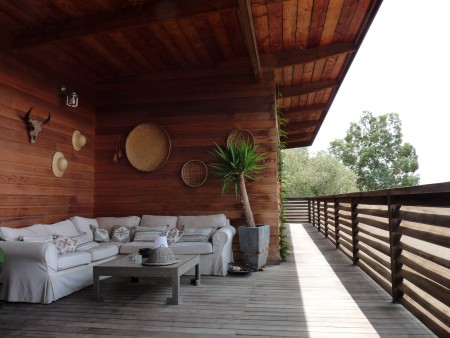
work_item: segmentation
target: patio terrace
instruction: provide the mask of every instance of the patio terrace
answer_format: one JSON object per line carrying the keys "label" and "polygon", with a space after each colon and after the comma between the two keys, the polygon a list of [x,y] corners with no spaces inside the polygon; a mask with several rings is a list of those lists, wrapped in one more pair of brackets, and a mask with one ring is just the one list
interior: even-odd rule
{"label": "patio terrace", "polygon": [[182,304],[178,306],[164,305],[165,299],[172,293],[165,280],[145,280],[138,284],[132,283],[127,279],[111,278],[102,282],[102,289],[105,294],[105,302],[95,302],[92,298],[92,286],[48,305],[9,303],[2,305],[0,318],[1,336],[42,337],[222,337],[248,336],[257,337],[427,337],[435,336],[426,327],[400,304],[393,304],[389,295],[329,242],[311,224],[300,224],[288,224],[288,231],[292,244],[292,253],[288,262],[267,267],[263,271],[244,276],[213,277],[203,275],[200,287],[191,286],[187,277],[182,280]]}

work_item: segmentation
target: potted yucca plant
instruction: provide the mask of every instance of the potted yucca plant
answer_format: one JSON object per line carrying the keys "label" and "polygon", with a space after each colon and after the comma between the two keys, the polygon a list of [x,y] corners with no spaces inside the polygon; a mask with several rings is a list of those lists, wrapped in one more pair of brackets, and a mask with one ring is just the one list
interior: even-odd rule
{"label": "potted yucca plant", "polygon": [[240,247],[243,257],[244,263],[248,264],[257,269],[262,268],[266,263],[267,259],[270,234],[270,225],[256,225],[254,219],[249,200],[246,188],[246,180],[251,180],[255,179],[255,175],[266,167],[261,164],[267,157],[266,153],[257,153],[258,146],[248,142],[231,142],[226,146],[221,146],[217,145],[212,153],[217,162],[210,164],[213,174],[222,180],[222,185],[221,189],[222,195],[232,186],[237,196],[240,196],[244,214],[246,225],[238,228]]}

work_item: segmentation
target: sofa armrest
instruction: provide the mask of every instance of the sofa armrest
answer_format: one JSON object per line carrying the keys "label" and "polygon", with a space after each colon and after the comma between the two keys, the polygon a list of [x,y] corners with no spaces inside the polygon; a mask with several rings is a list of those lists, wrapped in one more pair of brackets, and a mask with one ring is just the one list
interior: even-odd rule
{"label": "sofa armrest", "polygon": [[212,256],[213,270],[213,275],[223,276],[227,275],[228,263],[233,262],[233,253],[232,244],[233,238],[236,232],[235,227],[227,225],[218,229],[214,234],[212,238],[213,250]]}
{"label": "sofa armrest", "polygon": [[10,241],[8,242],[0,242],[0,247],[5,251],[5,260],[2,265],[1,275],[3,284],[0,295],[1,300],[16,301],[19,299],[24,302],[45,302],[47,292],[51,291],[49,285],[50,275],[56,273],[57,269],[57,248],[50,242],[30,242]]}

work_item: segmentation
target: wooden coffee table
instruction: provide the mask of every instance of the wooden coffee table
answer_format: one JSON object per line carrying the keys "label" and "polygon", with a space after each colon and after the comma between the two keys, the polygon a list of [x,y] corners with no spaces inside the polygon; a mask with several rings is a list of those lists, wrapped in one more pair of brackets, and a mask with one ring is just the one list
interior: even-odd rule
{"label": "wooden coffee table", "polygon": [[133,261],[131,259],[131,255],[127,255],[127,256],[98,265],[93,267],[93,292],[95,300],[102,300],[103,298],[100,294],[100,276],[117,276],[140,277],[167,277],[171,278],[172,284],[172,298],[167,299],[168,304],[172,304],[177,305],[181,303],[180,286],[180,277],[192,268],[195,267],[195,279],[191,280],[192,284],[199,286],[200,284],[200,272],[199,267],[200,259],[200,255],[184,255],[176,256],[180,261],[174,264],[168,265],[154,266],[138,265]]}

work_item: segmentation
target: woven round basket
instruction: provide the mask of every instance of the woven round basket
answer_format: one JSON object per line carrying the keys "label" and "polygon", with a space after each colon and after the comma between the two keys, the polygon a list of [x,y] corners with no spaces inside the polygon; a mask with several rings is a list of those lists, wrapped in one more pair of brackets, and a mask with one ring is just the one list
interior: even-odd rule
{"label": "woven round basket", "polygon": [[147,261],[142,264],[147,265],[168,265],[173,264],[179,262],[179,261],[175,256],[173,252],[170,248],[166,247],[160,247],[154,249],[150,251],[149,256]]}
{"label": "woven round basket", "polygon": [[170,138],[166,131],[158,125],[153,123],[144,123],[135,127],[130,133],[127,138],[125,146],[126,154],[128,159],[133,166],[140,171],[149,172],[153,171],[163,166],[169,158],[171,147]]}
{"label": "woven round basket", "polygon": [[208,171],[206,164],[204,162],[197,160],[190,160],[184,164],[182,170],[181,174],[183,182],[187,185],[191,187],[197,187],[202,185],[207,179]]}
{"label": "woven round basket", "polygon": [[234,143],[238,144],[242,142],[246,142],[255,145],[255,141],[253,136],[251,132],[246,129],[239,129],[232,131],[229,135],[227,139],[227,145],[228,147],[230,143]]}

